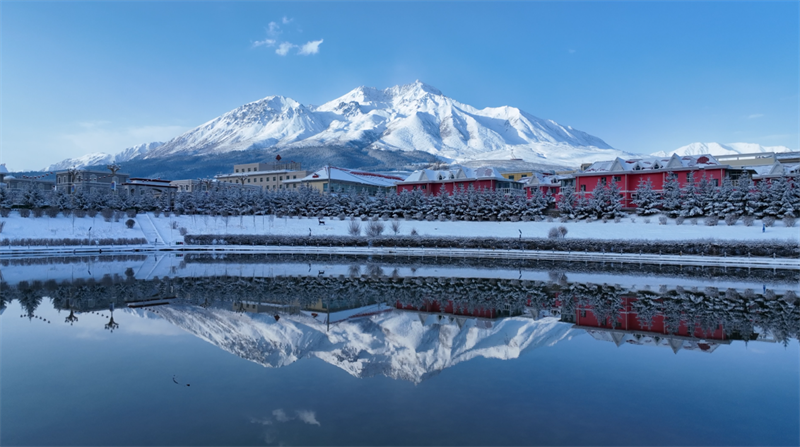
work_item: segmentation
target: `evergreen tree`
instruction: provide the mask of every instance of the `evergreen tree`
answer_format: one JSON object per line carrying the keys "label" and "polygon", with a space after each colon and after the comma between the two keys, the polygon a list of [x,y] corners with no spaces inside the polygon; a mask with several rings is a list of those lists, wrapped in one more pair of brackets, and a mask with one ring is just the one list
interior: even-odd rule
{"label": "evergreen tree", "polygon": [[782,217],[782,207],[783,209],[784,196],[787,186],[787,182],[785,177],[778,177],[770,181],[765,199],[766,208],[764,210],[764,215],[775,217]]}
{"label": "evergreen tree", "polygon": [[681,189],[676,174],[669,172],[663,186],[662,201],[662,209],[669,217],[677,217],[681,209]]}
{"label": "evergreen tree", "polygon": [[784,217],[796,217],[800,216],[800,186],[794,179],[789,178],[786,183],[783,194],[781,208],[779,212],[779,216]]}
{"label": "evergreen tree", "polygon": [[698,186],[694,180],[694,173],[690,171],[687,176],[687,182],[683,190],[683,199],[681,205],[681,210],[680,215],[684,217],[699,217],[703,215],[701,195]]}
{"label": "evergreen tree", "polygon": [[768,182],[763,179],[751,186],[745,196],[745,214],[760,218],[764,216],[764,211],[767,207],[768,187]]}
{"label": "evergreen tree", "polygon": [[565,216],[573,220],[576,216],[576,196],[573,187],[566,187],[561,189],[561,193],[558,197],[556,205],[562,216]]}
{"label": "evergreen tree", "polygon": [[636,207],[636,213],[641,216],[653,215],[658,213],[661,202],[659,195],[652,188],[652,183],[650,179],[640,179],[635,192],[635,198],[631,201]]}

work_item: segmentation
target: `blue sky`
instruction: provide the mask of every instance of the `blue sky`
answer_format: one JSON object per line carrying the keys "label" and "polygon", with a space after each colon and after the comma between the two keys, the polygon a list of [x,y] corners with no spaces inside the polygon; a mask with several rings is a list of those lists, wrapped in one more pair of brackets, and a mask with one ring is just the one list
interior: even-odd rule
{"label": "blue sky", "polygon": [[278,93],[306,104],[321,104],[361,85],[383,88],[419,79],[442,90],[447,96],[477,107],[510,105],[598,136],[616,148],[641,153],[674,149],[692,142],[747,142],[800,149],[800,2],[656,2],[402,3],[224,3],[202,2],[60,3],[1,2],[2,128],[0,160],[12,170],[39,168],[62,159],[99,151],[114,153],[130,145],[170,138],[245,103]]}

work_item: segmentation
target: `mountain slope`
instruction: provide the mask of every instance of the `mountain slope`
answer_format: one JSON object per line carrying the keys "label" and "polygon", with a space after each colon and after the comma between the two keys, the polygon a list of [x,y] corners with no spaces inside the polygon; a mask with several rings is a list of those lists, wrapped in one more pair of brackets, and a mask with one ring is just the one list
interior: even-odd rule
{"label": "mountain slope", "polygon": [[459,327],[455,322],[443,324],[424,324],[416,313],[396,311],[390,311],[367,317],[344,321],[328,327],[305,315],[283,315],[278,322],[269,314],[244,314],[222,309],[190,306],[165,306],[160,312],[161,317],[206,341],[247,360],[269,367],[283,367],[303,358],[315,357],[340,368],[357,377],[384,376],[418,383],[450,366],[479,357],[507,360],[517,358],[524,351],[554,344],[573,335],[569,325],[552,318],[537,320],[522,317],[508,318],[494,322],[491,328],[475,328],[474,320]]}
{"label": "mountain slope", "polygon": [[733,143],[723,144],[714,142],[708,143],[695,142],[670,152],[661,151],[650,154],[659,157],[671,156],[673,152],[679,156],[708,154],[715,155],[730,155],[750,153],[777,152],[790,152],[792,150],[784,146],[763,146],[759,144],[751,143]]}
{"label": "mountain slope", "polygon": [[349,147],[361,149],[391,151],[422,151],[447,161],[520,158],[526,161],[564,165],[576,165],[583,161],[631,155],[614,149],[601,139],[550,120],[542,120],[514,107],[504,107],[477,109],[444,96],[439,90],[418,81],[412,84],[380,90],[368,87],[360,87],[318,107],[305,106],[289,98],[272,96],[241,106],[175,138],[147,154],[145,158],[158,158],[181,154],[190,155],[205,155],[252,149],[278,149],[312,147]]}
{"label": "mountain slope", "polygon": [[43,169],[45,171],[54,171],[68,169],[73,167],[78,168],[83,168],[91,166],[106,165],[113,162],[120,163],[129,161],[134,159],[141,158],[152,150],[162,145],[162,142],[151,142],[142,144],[124,149],[114,155],[101,152],[88,154],[77,158],[68,158],[57,163],[50,165]]}

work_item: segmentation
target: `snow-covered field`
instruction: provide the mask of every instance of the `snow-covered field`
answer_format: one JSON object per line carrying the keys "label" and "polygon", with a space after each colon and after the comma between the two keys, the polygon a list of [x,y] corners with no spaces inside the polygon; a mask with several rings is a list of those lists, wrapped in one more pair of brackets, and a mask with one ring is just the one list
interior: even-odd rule
{"label": "snow-covered field", "polygon": [[[331,235],[343,236],[348,234],[349,220],[325,219],[325,225],[319,225],[317,218],[277,218],[273,216],[216,217],[208,216],[153,217],[152,213],[138,215],[133,229],[126,228],[123,218],[120,222],[105,222],[102,217],[88,218],[58,217],[22,218],[14,213],[8,218],[0,219],[5,222],[0,239],[41,238],[130,238],[143,237],[152,242],[171,245],[183,239],[179,230],[184,227],[189,234],[222,234]],[[519,238],[521,232],[523,238],[546,238],[551,227],[563,225],[568,229],[567,238],[619,240],[695,240],[704,239],[761,241],[782,240],[796,245],[800,240],[800,227],[788,228],[780,220],[763,233],[760,221],[749,227],[740,222],[733,226],[722,224],[714,227],[705,226],[702,220],[693,226],[688,219],[680,226],[670,219],[667,225],[659,225],[656,217],[648,223],[638,216],[633,223],[629,217],[618,223],[597,221],[589,222],[480,222],[400,221],[399,235],[408,235],[415,230],[420,236],[489,237]],[[385,225],[384,235],[393,235],[390,221],[380,221]],[[366,222],[361,222],[362,235],[366,227]]]}

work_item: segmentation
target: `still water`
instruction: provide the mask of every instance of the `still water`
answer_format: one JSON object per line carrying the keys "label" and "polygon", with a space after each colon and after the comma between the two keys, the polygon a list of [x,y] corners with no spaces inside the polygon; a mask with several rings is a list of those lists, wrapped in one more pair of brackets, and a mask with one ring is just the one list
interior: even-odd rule
{"label": "still water", "polygon": [[190,255],[69,258],[1,261],[0,445],[797,445],[800,441],[800,307],[797,273],[558,263],[494,263],[416,259]]}

